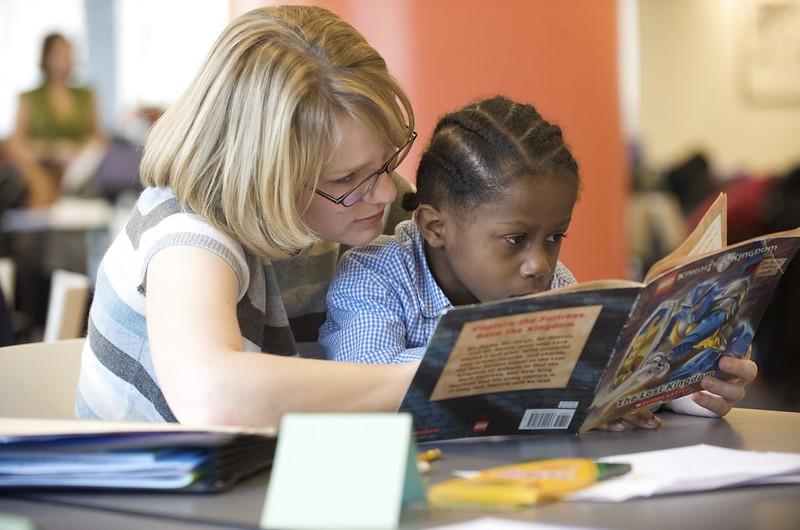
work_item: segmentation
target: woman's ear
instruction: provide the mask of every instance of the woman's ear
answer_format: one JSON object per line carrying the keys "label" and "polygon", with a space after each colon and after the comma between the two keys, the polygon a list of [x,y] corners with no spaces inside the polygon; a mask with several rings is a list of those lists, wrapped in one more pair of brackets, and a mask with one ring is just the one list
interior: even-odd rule
{"label": "woman's ear", "polygon": [[421,203],[415,211],[415,221],[423,237],[430,246],[436,248],[444,246],[446,238],[446,215],[435,207],[426,203]]}

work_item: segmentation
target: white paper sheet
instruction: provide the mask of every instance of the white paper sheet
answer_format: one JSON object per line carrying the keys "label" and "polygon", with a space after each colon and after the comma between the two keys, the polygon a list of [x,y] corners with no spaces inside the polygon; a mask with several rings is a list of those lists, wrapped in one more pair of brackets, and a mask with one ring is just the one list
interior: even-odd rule
{"label": "white paper sheet", "polygon": [[665,450],[644,452],[603,458],[598,461],[628,463],[634,468],[628,474],[601,482],[572,494],[567,500],[606,502],[619,502],[633,498],[675,493],[710,490],[739,485],[791,483],[800,483],[800,454],[788,453],[744,451],[702,444]]}
{"label": "white paper sheet", "polygon": [[492,517],[486,517],[458,523],[452,524],[432,528],[431,530],[579,530],[584,529],[587,527],[566,526],[540,523]]}

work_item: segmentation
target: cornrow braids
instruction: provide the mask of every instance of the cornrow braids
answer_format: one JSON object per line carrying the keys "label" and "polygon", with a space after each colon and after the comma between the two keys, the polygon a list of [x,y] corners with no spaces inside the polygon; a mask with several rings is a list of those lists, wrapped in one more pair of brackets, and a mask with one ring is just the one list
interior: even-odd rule
{"label": "cornrow braids", "polygon": [[512,179],[523,177],[534,178],[550,177],[564,179],[579,189],[579,167],[564,141],[560,127],[545,120],[532,105],[517,103],[505,97],[497,96],[467,106],[460,110],[443,116],[436,125],[431,141],[421,158],[417,174],[417,202],[425,202],[438,206],[446,203],[449,207],[459,210],[471,209],[479,204],[493,200],[507,188]]}
{"label": "cornrow braids", "polygon": [[511,147],[504,136],[490,133],[496,127],[496,122],[488,115],[478,110],[472,110],[466,109],[460,112],[447,115],[441,120],[442,127],[451,126],[459,128],[468,133],[493,146],[501,149]]}

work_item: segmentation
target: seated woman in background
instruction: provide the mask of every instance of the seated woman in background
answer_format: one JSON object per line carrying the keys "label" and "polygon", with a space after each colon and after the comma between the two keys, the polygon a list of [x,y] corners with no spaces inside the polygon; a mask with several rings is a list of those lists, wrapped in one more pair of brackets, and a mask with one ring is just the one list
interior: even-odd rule
{"label": "seated woman in background", "polygon": [[59,33],[53,33],[46,36],[43,43],[40,66],[44,75],[44,83],[39,87],[21,95],[15,128],[6,146],[9,159],[20,172],[28,188],[28,206],[43,206],[55,201],[62,186],[62,177],[72,181],[80,181],[90,174],[101,158],[105,148],[105,139],[101,131],[94,96],[91,89],[71,86],[71,76],[73,63],[71,43]]}

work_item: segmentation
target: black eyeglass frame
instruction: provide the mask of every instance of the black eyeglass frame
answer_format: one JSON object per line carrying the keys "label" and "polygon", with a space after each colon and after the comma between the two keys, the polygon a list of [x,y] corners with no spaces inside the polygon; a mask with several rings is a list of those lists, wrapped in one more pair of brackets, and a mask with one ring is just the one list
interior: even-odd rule
{"label": "black eyeglass frame", "polygon": [[[337,198],[315,187],[314,192],[319,195],[335,204],[349,207],[356,204],[371,191],[380,176],[384,173],[388,173],[393,170],[401,164],[410,151],[413,144],[417,137],[416,131],[412,131],[407,141],[383,164],[379,170],[373,173],[350,190]],[[366,183],[366,188],[354,201],[347,204],[345,202],[349,197]],[[390,171],[390,167],[396,160],[396,163]],[[398,160],[402,152],[403,156]]]}

